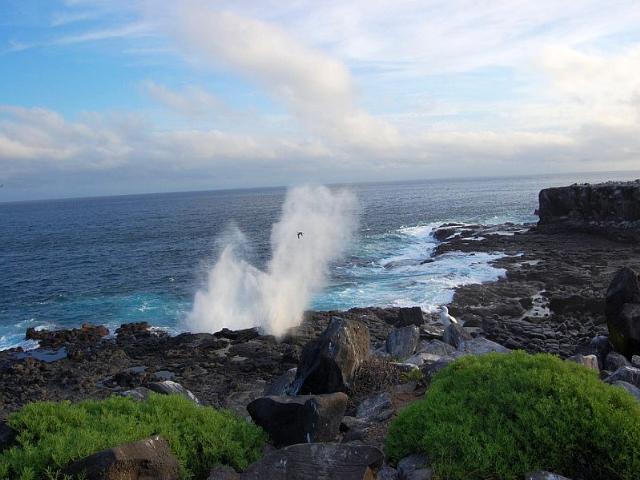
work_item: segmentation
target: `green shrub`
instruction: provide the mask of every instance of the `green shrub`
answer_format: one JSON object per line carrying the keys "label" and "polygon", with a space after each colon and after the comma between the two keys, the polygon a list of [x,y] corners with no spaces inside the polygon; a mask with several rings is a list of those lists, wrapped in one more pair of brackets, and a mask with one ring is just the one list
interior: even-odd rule
{"label": "green shrub", "polygon": [[114,396],[101,401],[85,401],[80,403],[60,402],[40,402],[29,404],[8,418],[8,424],[18,432],[18,444],[0,455],[0,479],[24,480],[58,478],[60,470],[71,462],[104,449],[139,440],[158,434],[166,439],[180,462],[182,478],[204,478],[214,464],[226,464],[240,470],[259,458],[266,436],[261,429],[227,411],[218,411],[209,407],[199,407],[183,397],[153,394],[145,403]]}
{"label": "green shrub", "polygon": [[437,479],[457,480],[494,479],[521,479],[526,472],[544,469],[575,479],[640,479],[640,404],[622,388],[609,386],[598,379],[596,372],[547,354],[528,355],[523,352],[508,354],[493,354],[463,357],[436,374],[424,399],[416,402],[401,411],[389,428],[385,452],[393,462],[409,454],[420,452],[427,454]]}

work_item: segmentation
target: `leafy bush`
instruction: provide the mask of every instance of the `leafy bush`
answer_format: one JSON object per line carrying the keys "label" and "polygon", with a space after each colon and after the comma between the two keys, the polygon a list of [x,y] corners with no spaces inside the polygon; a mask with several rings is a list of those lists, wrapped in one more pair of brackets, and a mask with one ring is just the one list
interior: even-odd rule
{"label": "leafy bush", "polygon": [[102,450],[122,444],[136,441],[158,434],[167,440],[180,463],[182,478],[204,478],[214,464],[225,464],[241,469],[258,459],[266,439],[264,432],[256,426],[226,411],[218,411],[209,407],[199,407],[183,397],[153,394],[145,403],[114,396],[101,401],[86,401],[74,404],[67,402],[40,402],[29,404],[8,418],[8,424],[18,432],[18,444],[0,455],[0,478],[25,480],[57,478],[60,470],[71,462]]}
{"label": "leafy bush", "polygon": [[526,472],[544,469],[576,479],[640,479],[640,404],[622,388],[609,386],[599,380],[596,372],[547,354],[528,355],[523,352],[509,354],[493,354],[463,357],[436,374],[425,398],[412,404],[402,411],[390,426],[385,451],[393,462],[409,454],[421,452],[428,454],[436,479],[521,479]]}

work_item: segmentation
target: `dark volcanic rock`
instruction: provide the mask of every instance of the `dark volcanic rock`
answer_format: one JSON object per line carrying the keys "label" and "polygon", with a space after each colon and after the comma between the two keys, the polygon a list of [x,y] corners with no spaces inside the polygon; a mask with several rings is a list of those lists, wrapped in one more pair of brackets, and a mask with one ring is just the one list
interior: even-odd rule
{"label": "dark volcanic rock", "polygon": [[609,340],[617,351],[629,358],[634,354],[640,353],[640,283],[637,272],[626,266],[618,271],[612,281],[607,291],[605,309],[609,334]]}
{"label": "dark volcanic rock", "polygon": [[625,366],[618,369],[606,378],[606,383],[614,383],[618,381],[621,381],[629,383],[639,388],[640,388],[640,369],[633,367],[629,366]]}
{"label": "dark volcanic rock", "polygon": [[374,473],[382,464],[384,456],[380,450],[372,446],[363,445],[325,443],[311,443],[294,445],[269,453],[259,461],[251,466],[240,476],[241,480],[372,480],[376,477]]}
{"label": "dark volcanic rock", "polygon": [[540,192],[538,214],[540,218],[539,227],[542,231],[553,231],[559,229],[565,229],[603,234],[610,237],[636,241],[640,240],[640,181],[633,182],[613,182],[591,185],[587,184],[545,189]]}
{"label": "dark volcanic rock", "polygon": [[398,320],[396,325],[399,327],[413,325],[420,327],[424,322],[424,317],[421,308],[416,306],[417,307],[404,307],[399,309],[398,314]]}
{"label": "dark volcanic rock", "polygon": [[551,472],[545,471],[539,471],[525,475],[525,480],[571,480],[566,477]]}
{"label": "dark volcanic rock", "polygon": [[368,328],[361,322],[333,317],[328,327],[319,338],[311,341],[305,345],[297,371],[296,379],[292,385],[291,394],[320,394],[347,391],[357,368],[368,356],[370,343]]}
{"label": "dark volcanic rock", "polygon": [[37,330],[34,328],[28,328],[25,336],[27,340],[38,340],[41,347],[52,348],[58,348],[68,343],[74,343],[91,344],[96,342],[109,334],[109,330],[105,327],[101,325],[95,326],[88,324],[84,324],[79,328],[75,329],[53,330]]}
{"label": "dark volcanic rock", "polygon": [[172,453],[168,443],[163,439],[157,436],[151,438],[105,450],[87,457],[72,464],[65,470],[66,474],[78,476],[82,475],[88,480],[155,479],[160,480],[179,480],[179,463]]}
{"label": "dark volcanic rock", "polygon": [[261,397],[248,404],[247,409],[255,423],[263,428],[269,434],[275,446],[281,446],[302,443],[333,441],[338,433],[341,421],[345,412],[348,398],[343,392],[322,395],[280,396]]}
{"label": "dark volcanic rock", "polygon": [[148,389],[154,392],[166,395],[179,395],[184,397],[192,401],[197,404],[199,404],[199,401],[193,393],[178,383],[168,380],[160,382],[152,382],[146,385]]}

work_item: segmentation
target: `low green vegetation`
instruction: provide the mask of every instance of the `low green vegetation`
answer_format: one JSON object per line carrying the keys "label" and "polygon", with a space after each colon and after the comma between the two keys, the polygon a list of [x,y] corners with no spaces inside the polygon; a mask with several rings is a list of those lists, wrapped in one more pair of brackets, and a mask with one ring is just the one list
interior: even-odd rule
{"label": "low green vegetation", "polygon": [[610,386],[600,381],[596,372],[547,354],[528,355],[522,351],[509,354],[493,354],[463,357],[436,374],[424,398],[402,410],[390,427],[385,451],[393,462],[409,454],[421,452],[427,454],[434,471],[434,478],[451,480],[522,479],[526,471],[549,470],[571,478],[632,480],[640,478],[640,404],[622,388]]}
{"label": "low green vegetation", "polygon": [[80,403],[60,402],[39,402],[30,404],[8,417],[8,424],[18,432],[18,444],[0,455],[0,479],[25,480],[64,478],[59,471],[71,462],[104,449],[139,440],[157,434],[166,439],[180,463],[182,479],[205,478],[210,468],[216,464],[226,464],[240,470],[259,458],[266,439],[264,432],[256,426],[227,411],[218,411],[209,407],[200,407],[180,396],[152,395],[145,403],[114,396],[102,401],[85,401]]}

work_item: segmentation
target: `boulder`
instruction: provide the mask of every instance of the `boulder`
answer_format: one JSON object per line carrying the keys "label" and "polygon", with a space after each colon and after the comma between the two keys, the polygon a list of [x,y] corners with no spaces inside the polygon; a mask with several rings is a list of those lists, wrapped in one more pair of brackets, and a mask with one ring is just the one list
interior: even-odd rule
{"label": "boulder", "polygon": [[432,364],[437,362],[443,358],[442,356],[429,353],[417,353],[404,361],[407,364],[415,365],[416,367],[420,367],[426,364]]}
{"label": "boulder", "polygon": [[640,388],[636,387],[636,386],[624,381],[619,380],[613,382],[612,385],[618,386],[623,388],[633,396],[639,401],[640,401]]}
{"label": "boulder", "polygon": [[611,345],[607,336],[601,335],[595,337],[591,340],[587,350],[591,354],[595,354],[598,358],[599,367],[602,369],[604,368],[604,362],[606,357],[612,349]]}
{"label": "boulder", "polygon": [[594,355],[588,355],[576,354],[566,359],[567,361],[571,361],[578,364],[596,371],[599,371],[598,358]]}
{"label": "boulder", "polygon": [[168,443],[158,435],[147,439],[101,451],[75,462],[65,469],[65,474],[73,476],[83,476],[87,480],[121,480],[130,479],[179,480],[179,467],[177,459],[172,453]]}
{"label": "boulder", "polygon": [[396,324],[399,327],[414,325],[418,327],[422,326],[424,322],[424,317],[421,308],[416,306],[417,307],[403,307],[399,309],[398,314],[398,320]]}
{"label": "boulder", "polygon": [[432,476],[432,471],[429,467],[428,458],[423,454],[412,454],[400,460],[397,466],[398,474],[398,478],[404,480],[431,480]]}
{"label": "boulder", "polygon": [[190,400],[199,405],[200,403],[193,393],[178,383],[168,380],[160,382],[152,382],[146,385],[148,389],[154,392],[167,395],[180,395]]}
{"label": "boulder", "polygon": [[146,401],[153,391],[145,387],[139,387],[125,391],[120,394],[121,396],[131,398],[135,400],[142,401]]}
{"label": "boulder", "polygon": [[270,452],[257,462],[249,466],[241,476],[242,480],[375,480],[375,472],[383,464],[384,454],[376,447],[365,445],[329,443],[310,443],[293,445],[282,449]]}
{"label": "boulder", "polygon": [[369,422],[381,422],[387,420],[393,415],[394,410],[391,396],[388,392],[384,392],[365,399],[361,402],[356,411],[356,418]]}
{"label": "boulder", "polygon": [[418,327],[413,325],[403,327],[394,329],[388,334],[386,341],[386,349],[391,357],[402,360],[412,355],[415,351],[419,341],[420,333]]}
{"label": "boulder", "polygon": [[445,328],[443,337],[443,341],[448,344],[459,350],[463,349],[465,342],[471,340],[472,337],[461,325],[452,323]]}
{"label": "boulder", "polygon": [[377,472],[376,480],[398,480],[398,474],[397,470],[393,468],[386,464]]}
{"label": "boulder", "polygon": [[505,353],[509,353],[511,350],[497,343],[482,337],[476,337],[466,341],[457,349],[464,354],[477,355],[481,355],[492,352]]}
{"label": "boulder", "polygon": [[637,368],[640,368],[640,355],[633,355],[631,359],[631,365]]}
{"label": "boulder", "polygon": [[608,383],[614,383],[617,381],[623,381],[631,384],[639,388],[640,388],[640,369],[633,367],[629,366],[625,366],[619,368],[604,380]]}
{"label": "boulder", "polygon": [[15,430],[10,427],[4,422],[0,420],[0,453],[6,449],[10,448],[15,443],[17,434]]}
{"label": "boulder", "polygon": [[339,430],[340,424],[345,412],[348,398],[344,393],[339,392],[330,394],[293,396],[273,396],[258,398],[246,407],[254,422],[267,432],[276,446],[292,445],[297,443],[328,442],[334,440]]}
{"label": "boulder", "polygon": [[329,325],[320,337],[307,343],[303,349],[297,371],[296,378],[289,391],[292,394],[321,394],[348,391],[357,368],[368,357],[370,340],[368,328],[361,322],[333,317]]}
{"label": "boulder", "polygon": [[235,471],[232,467],[223,465],[218,465],[211,470],[206,480],[240,480],[241,475]]}
{"label": "boulder", "polygon": [[566,477],[553,473],[546,471],[537,471],[539,472],[530,473],[525,475],[525,480],[571,480]]}
{"label": "boulder", "polygon": [[628,267],[624,267],[616,273],[606,293],[605,311],[609,333],[609,339],[616,351],[621,353],[629,359],[634,354],[640,354],[640,284],[637,273]]}
{"label": "boulder", "polygon": [[265,387],[263,394],[263,396],[272,396],[285,395],[290,388],[296,377],[297,372],[297,368],[291,368],[286,372]]}
{"label": "boulder", "polygon": [[615,352],[610,352],[605,359],[604,365],[604,369],[612,372],[618,369],[618,368],[631,365],[629,361],[624,356],[619,353]]}

